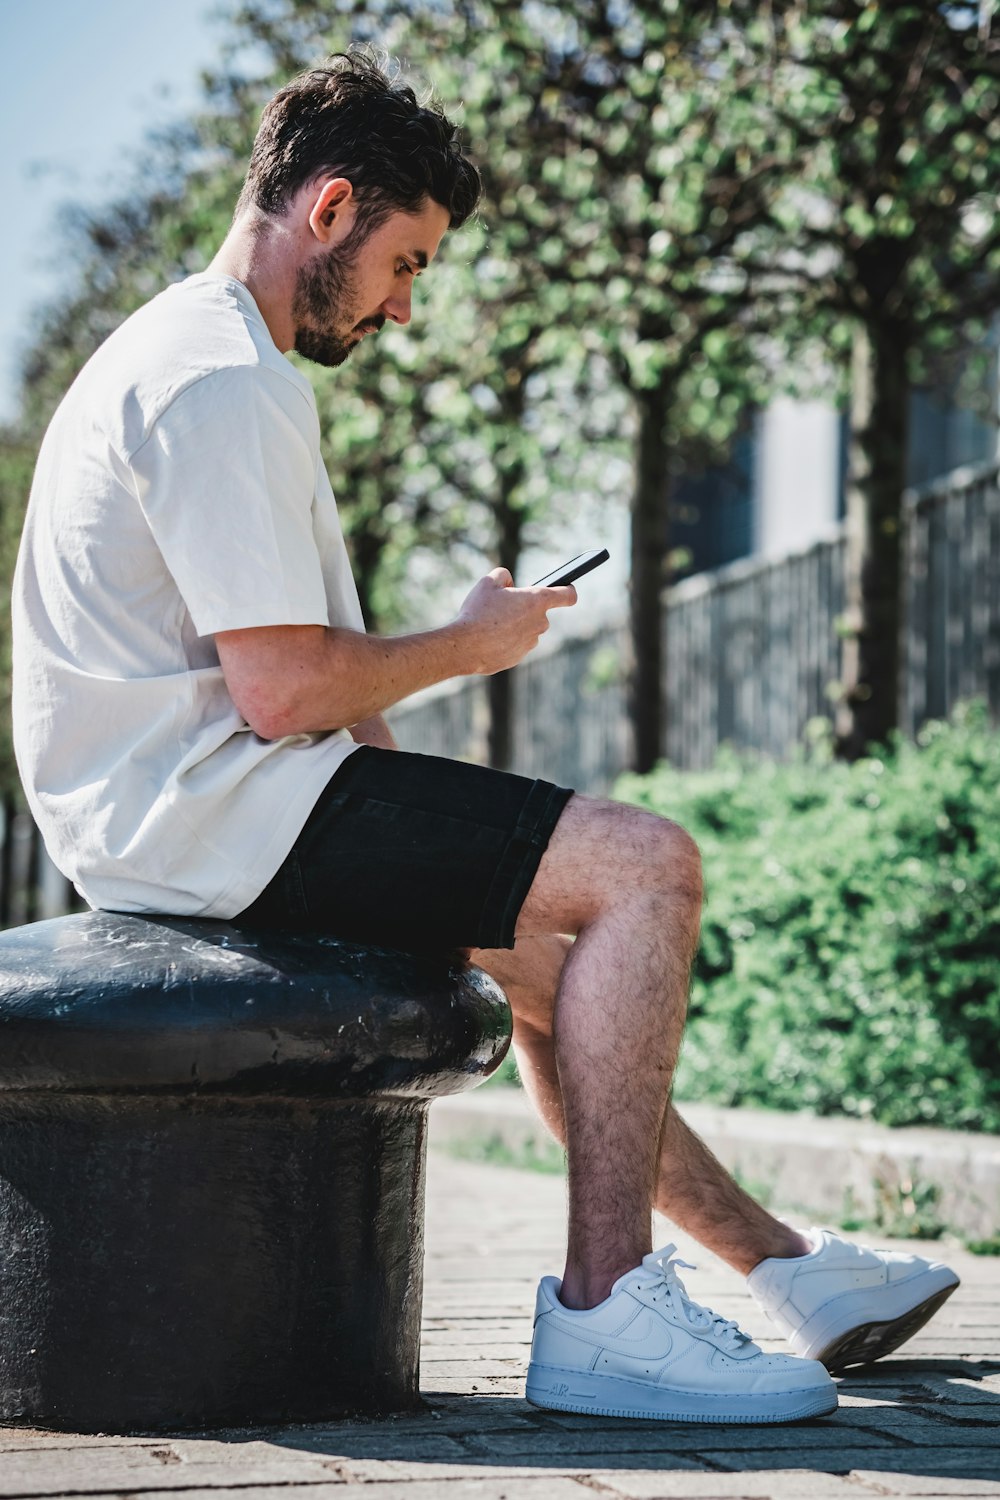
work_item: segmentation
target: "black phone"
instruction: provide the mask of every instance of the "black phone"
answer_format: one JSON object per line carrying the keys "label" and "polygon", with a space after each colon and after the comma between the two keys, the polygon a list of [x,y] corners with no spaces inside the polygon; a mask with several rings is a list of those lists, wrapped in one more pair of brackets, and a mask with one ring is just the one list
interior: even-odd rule
{"label": "black phone", "polygon": [[569,584],[600,565],[609,560],[609,552],[605,547],[578,555],[538,580],[533,586],[538,587],[555,587]]}

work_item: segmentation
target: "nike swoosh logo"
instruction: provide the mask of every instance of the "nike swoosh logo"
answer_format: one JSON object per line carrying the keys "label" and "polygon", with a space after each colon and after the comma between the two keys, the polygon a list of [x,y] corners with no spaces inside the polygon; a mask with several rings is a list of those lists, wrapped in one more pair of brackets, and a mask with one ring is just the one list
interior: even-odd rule
{"label": "nike swoosh logo", "polygon": [[575,1339],[606,1351],[646,1363],[655,1363],[666,1358],[674,1346],[674,1340],[660,1320],[647,1313],[643,1317],[634,1319],[625,1334],[614,1336],[602,1331],[588,1329],[573,1322],[558,1319],[557,1325]]}

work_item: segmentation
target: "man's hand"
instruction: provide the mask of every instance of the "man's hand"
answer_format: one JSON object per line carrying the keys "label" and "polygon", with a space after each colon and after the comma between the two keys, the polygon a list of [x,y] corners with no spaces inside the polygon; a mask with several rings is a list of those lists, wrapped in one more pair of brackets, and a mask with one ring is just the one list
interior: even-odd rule
{"label": "man's hand", "polygon": [[540,637],[549,627],[547,610],[574,605],[577,600],[576,590],[571,585],[549,588],[515,588],[508,569],[496,568],[476,584],[462,605],[456,623],[466,631],[471,663],[466,672],[489,675],[513,667],[536,646]]}

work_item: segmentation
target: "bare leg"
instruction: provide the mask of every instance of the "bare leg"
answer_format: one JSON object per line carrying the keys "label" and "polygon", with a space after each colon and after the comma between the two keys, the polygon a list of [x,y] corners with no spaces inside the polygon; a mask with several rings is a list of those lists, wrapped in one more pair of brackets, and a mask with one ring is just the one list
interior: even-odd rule
{"label": "bare leg", "polygon": [[[559,821],[521,912],[517,935],[530,938],[571,931],[577,937],[562,963],[551,1019],[551,1036],[565,1131],[569,1198],[568,1252],[561,1296],[569,1307],[589,1307],[604,1299],[615,1281],[651,1250],[651,1211],[658,1169],[660,1137],[685,1014],[689,970],[696,943],[701,899],[700,862],[693,842],[675,823],[617,804],[574,796]],[[524,1017],[521,1042],[528,1051],[533,1043]]]}
{"label": "bare leg", "polygon": [[[805,1255],[811,1247],[807,1239],[769,1214],[733,1180],[709,1149],[669,1105],[664,1124],[655,1201],[658,1210],[744,1275],[764,1258]],[[548,1129],[559,1142],[565,1143],[565,1126],[552,1031],[552,1016],[560,974],[572,940],[554,936],[518,940],[515,950],[476,951],[473,960],[493,974],[508,994],[514,1016],[514,1044],[523,1085]]]}
{"label": "bare leg", "polygon": [[471,960],[492,975],[503,988],[510,1002],[513,1016],[513,1047],[524,1089],[548,1130],[561,1145],[565,1145],[565,1129],[552,1032],[553,1014],[558,983],[566,958],[572,946],[572,939],[560,936],[518,938],[514,950],[472,950]]}

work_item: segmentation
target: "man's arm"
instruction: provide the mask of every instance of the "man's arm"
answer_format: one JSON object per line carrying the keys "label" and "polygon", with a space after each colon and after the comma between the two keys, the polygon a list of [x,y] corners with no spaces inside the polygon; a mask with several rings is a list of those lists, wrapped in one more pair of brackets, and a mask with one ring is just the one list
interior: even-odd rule
{"label": "man's arm", "polygon": [[376,637],[338,627],[308,626],[273,626],[221,632],[215,638],[229,694],[250,727],[264,739],[360,725],[421,688],[456,676],[493,673],[516,665],[535,645],[548,626],[547,610],[576,602],[576,591],[570,587],[515,589],[508,571],[498,568],[475,584],[454,622],[438,629],[400,637]]}

